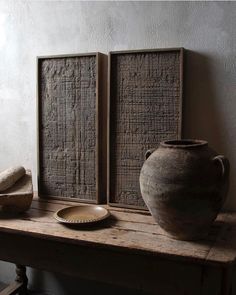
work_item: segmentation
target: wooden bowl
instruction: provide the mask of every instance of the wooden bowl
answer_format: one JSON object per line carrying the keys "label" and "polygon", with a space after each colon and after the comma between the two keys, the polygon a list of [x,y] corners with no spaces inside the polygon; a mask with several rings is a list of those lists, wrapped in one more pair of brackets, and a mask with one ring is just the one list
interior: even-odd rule
{"label": "wooden bowl", "polygon": [[62,223],[73,224],[84,224],[97,222],[103,220],[109,216],[110,214],[108,210],[100,206],[94,205],[79,205],[77,206],[73,206],[64,208],[58,211],[54,214],[54,218],[60,222]]}
{"label": "wooden bowl", "polygon": [[23,212],[29,209],[31,205],[33,197],[33,192],[32,177],[31,172],[30,170],[26,170],[26,174],[20,179],[10,188],[6,190],[2,193],[0,195],[0,211],[16,213]]}

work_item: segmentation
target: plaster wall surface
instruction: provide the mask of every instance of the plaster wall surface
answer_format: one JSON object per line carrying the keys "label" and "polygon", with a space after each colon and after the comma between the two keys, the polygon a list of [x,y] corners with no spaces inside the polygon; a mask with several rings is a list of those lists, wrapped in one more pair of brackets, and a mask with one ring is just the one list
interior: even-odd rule
{"label": "plaster wall surface", "polygon": [[[212,147],[220,153],[227,155],[231,163],[231,187],[225,207],[231,209],[236,209],[236,183],[234,179],[236,175],[236,68],[235,49],[236,39],[236,2],[230,2],[126,2],[47,1],[0,0],[0,55],[1,59],[0,74],[0,170],[15,164],[21,164],[28,168],[32,169],[34,177],[34,187],[36,188],[37,155],[36,140],[37,129],[36,124],[36,56],[91,52],[99,51],[105,53],[114,50],[177,47],[187,48],[185,69],[184,138],[197,138],[207,140]],[[0,266],[0,274],[7,281],[10,275],[10,268],[3,262]],[[67,294],[58,287],[57,291],[51,294]],[[55,289],[57,284],[55,279],[54,285]]]}

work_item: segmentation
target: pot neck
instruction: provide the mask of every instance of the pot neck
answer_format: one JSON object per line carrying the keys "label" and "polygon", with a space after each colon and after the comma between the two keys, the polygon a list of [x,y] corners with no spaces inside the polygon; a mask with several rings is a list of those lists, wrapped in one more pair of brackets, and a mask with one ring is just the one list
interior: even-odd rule
{"label": "pot neck", "polygon": [[208,142],[203,140],[187,139],[183,139],[181,140],[170,140],[164,141],[160,143],[160,146],[166,148],[184,149],[190,149],[203,147],[208,146]]}

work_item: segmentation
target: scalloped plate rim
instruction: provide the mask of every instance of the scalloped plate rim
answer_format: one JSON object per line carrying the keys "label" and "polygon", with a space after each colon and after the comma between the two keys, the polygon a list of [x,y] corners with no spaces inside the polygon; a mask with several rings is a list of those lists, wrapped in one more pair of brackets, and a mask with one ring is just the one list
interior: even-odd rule
{"label": "scalloped plate rim", "polygon": [[[53,215],[54,218],[61,223],[68,224],[86,224],[98,222],[103,220],[110,216],[110,214],[109,210],[101,206],[97,205],[78,205],[74,206],[71,206],[65,207],[56,211]],[[92,219],[85,219],[71,220],[63,218],[59,216],[58,217],[58,213],[66,209],[71,208],[76,208],[87,207],[93,208],[91,207],[97,207],[102,208],[105,212],[105,214],[103,216]]]}

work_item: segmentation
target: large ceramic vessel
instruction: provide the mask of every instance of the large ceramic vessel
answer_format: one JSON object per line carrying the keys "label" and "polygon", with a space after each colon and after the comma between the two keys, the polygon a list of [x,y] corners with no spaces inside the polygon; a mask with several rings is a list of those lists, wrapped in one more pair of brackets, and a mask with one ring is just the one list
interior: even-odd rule
{"label": "large ceramic vessel", "polygon": [[208,232],[212,223],[221,209],[226,198],[229,184],[229,161],[223,156],[218,154],[212,149],[208,145],[207,141],[197,140],[176,140],[162,142],[157,150],[153,151],[147,151],[146,156],[146,160],[141,170],[140,179],[140,185],[142,196],[147,206],[157,223],[173,238],[185,240],[193,240],[203,238]]}

